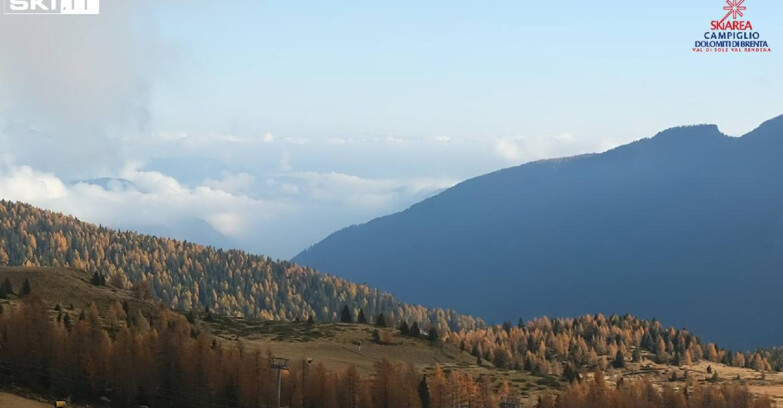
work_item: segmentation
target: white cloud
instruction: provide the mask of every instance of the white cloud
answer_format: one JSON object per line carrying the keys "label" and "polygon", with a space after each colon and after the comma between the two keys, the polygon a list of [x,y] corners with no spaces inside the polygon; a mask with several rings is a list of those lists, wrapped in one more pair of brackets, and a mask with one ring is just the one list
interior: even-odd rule
{"label": "white cloud", "polygon": [[221,233],[227,236],[235,236],[243,233],[243,229],[245,222],[238,214],[232,213],[222,213],[218,213],[207,216],[207,222]]}
{"label": "white cloud", "polygon": [[331,138],[327,138],[327,143],[333,145],[344,145],[350,143],[352,140],[350,138],[330,137]]}
{"label": "white cloud", "polygon": [[67,188],[54,174],[38,172],[28,166],[10,167],[10,166],[0,170],[0,196],[20,201],[29,202],[55,200],[65,197],[67,193]]}
{"label": "white cloud", "polygon": [[204,231],[187,227],[200,219],[220,234],[232,240],[238,247],[255,252],[289,257],[338,228],[398,210],[456,183],[457,179],[441,178],[366,178],[338,172],[287,172],[270,174],[259,186],[252,174],[224,172],[220,178],[208,178],[194,186],[188,186],[171,176],[158,171],[148,170],[139,162],[126,163],[116,174],[90,181],[67,183],[53,173],[38,171],[29,166],[14,164],[11,157],[0,165],[0,198],[23,201],[39,207],[73,215],[90,222],[119,228],[171,235],[197,242],[215,244],[212,237],[203,235]]}
{"label": "white cloud", "polygon": [[405,139],[399,137],[393,136],[388,136],[384,139],[386,143],[395,144],[400,144],[405,142]]}
{"label": "white cloud", "polygon": [[150,171],[143,171],[138,169],[138,164],[128,164],[120,173],[120,177],[131,181],[137,187],[139,192],[144,193],[152,193],[164,196],[177,197],[184,195],[189,191],[184,187],[174,178],[158,172]]}
{"label": "white cloud", "polygon": [[439,136],[434,138],[435,141],[443,143],[448,143],[452,141],[452,138],[448,136]]}
{"label": "white cloud", "polygon": [[0,167],[0,198],[22,201],[38,206],[74,215],[82,219],[106,225],[165,226],[194,219],[204,220],[225,236],[235,239],[240,239],[265,222],[291,210],[291,206],[285,203],[252,198],[205,186],[187,188],[173,178],[157,172],[137,170],[133,165],[127,166],[121,176],[132,184],[124,189],[108,188],[87,182],[79,182],[69,186],[53,174],[36,171],[28,166],[12,166]]}
{"label": "white cloud", "polygon": [[[33,165],[37,169],[83,175],[111,166],[117,160],[118,138],[146,131],[149,126],[149,100],[152,81],[164,75],[175,53],[156,33],[147,10],[150,0],[106,2],[99,16],[74,16],[67,18],[19,18],[11,16],[0,16],[0,74],[0,114],[9,119],[2,130],[6,137],[4,148],[14,152],[19,162]],[[138,30],[137,26],[148,23],[145,30]]]}
{"label": "white cloud", "polygon": [[252,175],[244,172],[238,173],[229,173],[224,171],[221,179],[217,180],[209,178],[204,180],[201,184],[218,190],[222,190],[234,194],[251,194],[255,183],[255,177]]}
{"label": "white cloud", "polygon": [[389,208],[401,201],[407,201],[410,197],[423,198],[433,193],[452,186],[458,182],[454,179],[441,178],[379,179],[371,179],[335,172],[300,172],[285,175],[285,179],[296,181],[297,191],[308,196],[315,202],[338,202],[349,206],[375,208]]}
{"label": "white cloud", "polygon": [[508,162],[516,162],[522,160],[522,155],[523,149],[520,143],[517,141],[509,139],[500,139],[495,143],[494,148],[496,152]]}
{"label": "white cloud", "polygon": [[573,155],[582,153],[591,152],[590,147],[585,141],[574,137],[571,133],[564,133],[549,136],[531,137],[507,137],[497,138],[493,144],[493,150],[501,157],[509,163],[514,164],[518,164],[541,159]]}

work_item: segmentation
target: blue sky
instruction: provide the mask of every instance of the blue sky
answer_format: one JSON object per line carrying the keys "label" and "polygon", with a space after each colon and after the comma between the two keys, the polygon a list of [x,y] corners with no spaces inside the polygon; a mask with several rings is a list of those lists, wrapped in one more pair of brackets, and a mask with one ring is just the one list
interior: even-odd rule
{"label": "blue sky", "polygon": [[[740,108],[745,119],[730,119],[724,126],[739,133],[767,115],[777,113],[776,105],[759,112],[780,89],[774,87],[781,61],[777,53],[771,55],[705,56],[693,54],[689,46],[705,32],[710,21],[723,15],[721,0],[684,2],[664,1],[428,2],[297,2],[287,4],[233,1],[229,12],[222,2],[183,10],[180,4],[170,2],[158,18],[160,30],[177,44],[187,42],[182,55],[190,70],[184,82],[194,97],[209,98],[234,114],[232,120],[240,124],[261,122],[271,129],[303,136],[325,137],[367,133],[393,133],[411,137],[441,134],[460,136],[556,133],[586,129],[629,132],[628,122],[612,120],[612,125],[598,125],[610,118],[629,116],[637,126],[663,126],[696,121],[716,121],[715,110],[725,109],[726,97],[747,98],[749,90],[757,104]],[[781,37],[779,27],[783,6],[779,1],[748,1],[748,16],[773,46]],[[181,87],[162,94],[161,106],[181,108]],[[199,104],[193,108],[214,122],[213,104]],[[168,112],[177,124],[189,120]]]}
{"label": "blue sky", "polygon": [[[417,2],[103,1],[101,16],[0,16],[0,129],[0,196],[27,201],[102,224],[165,234],[287,258],[339,228],[402,209],[461,180],[531,160],[600,151],[682,124],[717,123],[726,134],[740,135],[782,112],[781,58],[783,3],[773,0],[747,0],[747,17],[773,48],[773,54],[695,54],[690,48],[722,13],[722,1],[612,1]],[[95,182],[101,177],[126,180],[131,183]]]}

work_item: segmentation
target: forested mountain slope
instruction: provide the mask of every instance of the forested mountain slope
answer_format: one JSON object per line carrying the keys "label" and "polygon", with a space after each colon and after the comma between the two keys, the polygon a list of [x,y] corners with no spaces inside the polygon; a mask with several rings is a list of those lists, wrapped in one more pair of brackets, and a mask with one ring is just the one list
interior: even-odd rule
{"label": "forested mountain slope", "polygon": [[328,321],[335,320],[345,304],[354,309],[354,316],[360,308],[371,318],[382,312],[392,322],[398,320],[417,321],[425,327],[433,325],[442,331],[480,327],[483,323],[479,320],[447,310],[426,308],[399,302],[390,294],[292,264],[234,250],[227,251],[176,240],[113,230],[83,222],[73,217],[42,210],[26,204],[0,201],[0,265],[70,267],[103,273],[108,281],[128,286],[133,282],[149,281],[156,297],[178,309],[203,309],[207,307],[219,314],[278,320],[305,319],[313,314],[317,320]]}
{"label": "forested mountain slope", "polygon": [[588,313],[629,313],[648,318],[656,317],[681,327],[685,326],[730,347],[743,348],[779,344],[783,338],[783,321],[778,316],[783,270],[783,119],[779,116],[740,138],[724,136],[716,126],[694,126],[670,129],[655,136],[599,154],[532,163],[482,176],[462,183],[407,210],[339,231],[295,257],[293,261],[390,291],[402,299],[446,307],[496,321],[525,316],[572,316]]}

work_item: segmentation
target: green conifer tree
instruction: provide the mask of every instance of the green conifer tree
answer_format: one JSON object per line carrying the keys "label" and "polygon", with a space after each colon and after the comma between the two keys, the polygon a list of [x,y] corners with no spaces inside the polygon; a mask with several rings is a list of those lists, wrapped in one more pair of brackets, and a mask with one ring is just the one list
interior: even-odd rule
{"label": "green conifer tree", "polygon": [[340,320],[343,323],[353,323],[353,317],[351,312],[348,306],[346,304],[342,310]]}
{"label": "green conifer tree", "polygon": [[21,290],[21,294],[22,296],[26,296],[30,294],[32,290],[31,284],[29,280],[30,279],[25,279]]}
{"label": "green conifer tree", "polygon": [[403,336],[408,336],[410,333],[410,329],[406,321],[403,321],[400,326],[399,328],[400,332]]}
{"label": "green conifer tree", "polygon": [[357,323],[363,324],[367,324],[368,322],[364,313],[363,309],[360,309],[358,315],[357,319]]}

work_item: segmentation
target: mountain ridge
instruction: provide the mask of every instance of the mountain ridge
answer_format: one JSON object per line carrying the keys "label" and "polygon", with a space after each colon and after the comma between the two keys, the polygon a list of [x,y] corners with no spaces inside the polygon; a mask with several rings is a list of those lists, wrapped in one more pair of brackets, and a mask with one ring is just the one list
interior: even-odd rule
{"label": "mountain ridge", "polygon": [[[575,315],[582,311],[629,312],[646,317],[660,317],[690,327],[699,326],[696,309],[707,312],[703,306],[692,307],[688,294],[707,302],[707,296],[697,292],[713,292],[742,304],[744,299],[728,296],[730,286],[772,297],[767,286],[783,281],[775,269],[783,260],[776,250],[783,246],[783,190],[773,175],[783,173],[783,115],[767,121],[742,137],[725,136],[714,124],[671,128],[645,139],[598,154],[529,163],[473,178],[402,211],[336,232],[294,257],[293,261],[390,290],[402,298],[439,304],[494,321],[513,319],[521,311],[524,316],[549,315]],[[736,347],[773,343],[783,332],[779,324],[752,340],[723,328],[714,317],[697,330]],[[754,298],[738,308],[771,317]],[[677,317],[675,305],[667,305],[655,298],[669,295],[687,311]],[[647,289],[658,281],[689,287],[670,290]],[[508,288],[521,285],[540,285],[538,293]],[[604,288],[617,288],[614,301],[605,299]],[[486,300],[477,306],[462,300],[477,295]],[[618,310],[625,300],[632,310]],[[599,294],[581,294],[580,287]],[[531,299],[514,301],[519,296]]]}

